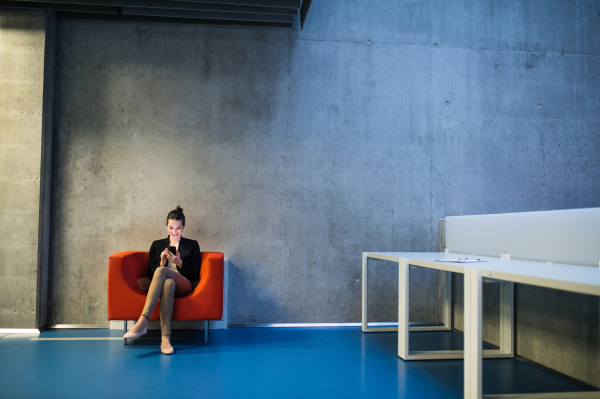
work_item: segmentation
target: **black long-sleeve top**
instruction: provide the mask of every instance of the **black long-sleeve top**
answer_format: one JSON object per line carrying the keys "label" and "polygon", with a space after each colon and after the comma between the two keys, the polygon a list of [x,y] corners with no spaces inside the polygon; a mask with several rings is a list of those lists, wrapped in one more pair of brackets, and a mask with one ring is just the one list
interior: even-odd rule
{"label": "black long-sleeve top", "polygon": [[[178,249],[182,263],[181,268],[178,268],[180,274],[191,282],[195,282],[199,280],[201,263],[200,247],[197,241],[182,237],[180,241]],[[168,236],[166,239],[157,240],[152,243],[149,253],[148,262],[148,276],[151,281],[155,271],[160,266],[161,254],[170,244],[170,240]]]}

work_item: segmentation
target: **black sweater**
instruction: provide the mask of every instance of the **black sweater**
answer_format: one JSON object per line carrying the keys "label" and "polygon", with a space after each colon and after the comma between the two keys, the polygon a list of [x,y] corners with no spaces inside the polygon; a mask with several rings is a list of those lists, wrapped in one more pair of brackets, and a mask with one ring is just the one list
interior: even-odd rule
{"label": "black sweater", "polygon": [[[199,280],[201,263],[200,247],[197,241],[188,239],[182,237],[180,241],[178,249],[182,263],[181,268],[178,268],[180,274],[191,282],[195,282]],[[153,242],[149,252],[148,263],[148,276],[151,281],[155,271],[160,266],[161,254],[170,244],[170,240],[168,236],[166,239],[157,240]]]}

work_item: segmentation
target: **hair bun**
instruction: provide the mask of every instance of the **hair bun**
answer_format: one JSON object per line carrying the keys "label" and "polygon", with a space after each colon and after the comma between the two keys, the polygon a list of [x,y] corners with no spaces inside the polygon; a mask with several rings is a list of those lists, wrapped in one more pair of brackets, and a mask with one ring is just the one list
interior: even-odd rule
{"label": "hair bun", "polygon": [[177,206],[176,209],[177,212],[183,213],[183,208],[182,208],[179,206]]}

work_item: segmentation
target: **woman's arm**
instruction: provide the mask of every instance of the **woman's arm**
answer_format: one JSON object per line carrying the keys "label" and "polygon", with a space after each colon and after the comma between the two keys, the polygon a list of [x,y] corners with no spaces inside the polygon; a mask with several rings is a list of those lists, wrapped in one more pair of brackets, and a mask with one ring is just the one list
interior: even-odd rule
{"label": "woman's arm", "polygon": [[160,259],[158,262],[156,261],[155,250],[155,243],[153,242],[149,251],[148,262],[148,276],[150,280],[151,280],[155,271],[160,265]]}
{"label": "woman's arm", "polygon": [[199,244],[194,240],[192,251],[191,261],[187,262],[182,261],[181,269],[181,273],[192,277],[193,280],[196,281],[199,279],[200,265],[201,261]]}

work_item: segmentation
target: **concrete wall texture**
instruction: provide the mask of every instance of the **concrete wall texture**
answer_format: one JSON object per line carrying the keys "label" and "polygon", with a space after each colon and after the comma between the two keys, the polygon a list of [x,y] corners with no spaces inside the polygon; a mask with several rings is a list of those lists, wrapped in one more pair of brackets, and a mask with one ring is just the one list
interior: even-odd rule
{"label": "concrete wall texture", "polygon": [[40,12],[7,11],[3,8],[0,12],[0,223],[3,227],[0,231],[0,328],[36,328],[38,279],[38,250],[40,203],[40,172],[42,156],[42,130],[46,13]]}
{"label": "concrete wall texture", "polygon": [[[164,235],[163,218],[177,203],[183,206],[189,219],[186,236],[198,239],[203,249],[223,251],[230,260],[230,324],[273,322],[347,322],[360,320],[360,252],[366,250],[436,250],[439,218],[448,215],[573,208],[600,205],[599,109],[598,18],[595,2],[444,2],[316,1],[304,31],[291,30],[69,22],[61,23],[58,60],[59,116],[54,165],[54,246],[51,317],[54,323],[106,323],[106,259],[111,252],[147,248],[152,240]],[[395,306],[384,302],[372,311],[373,320],[395,320]],[[396,289],[391,269],[379,271],[380,288]],[[413,319],[429,319],[427,312],[418,312]]]}

